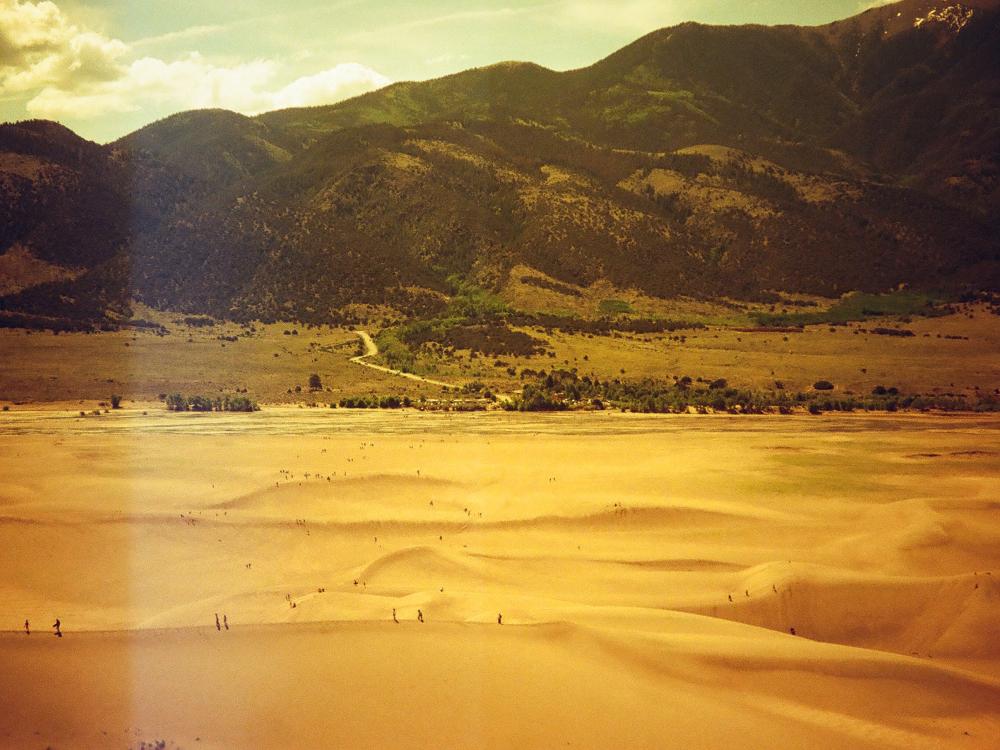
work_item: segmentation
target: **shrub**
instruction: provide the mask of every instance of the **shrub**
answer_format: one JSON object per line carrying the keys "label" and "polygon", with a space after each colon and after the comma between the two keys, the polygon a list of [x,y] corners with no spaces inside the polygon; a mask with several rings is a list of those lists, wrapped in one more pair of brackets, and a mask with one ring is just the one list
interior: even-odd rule
{"label": "shrub", "polygon": [[608,315],[629,313],[633,312],[633,308],[627,301],[609,298],[601,300],[599,304],[599,311],[603,314]]}
{"label": "shrub", "polygon": [[308,384],[311,391],[322,390],[322,383],[321,379],[319,375],[314,373],[309,376]]}
{"label": "shrub", "polygon": [[180,394],[171,394],[166,397],[165,402],[168,410],[175,411],[188,411],[188,406],[187,399]]}
{"label": "shrub", "polygon": [[[844,323],[878,316],[915,314],[930,317],[937,316],[942,309],[933,298],[923,294],[906,290],[883,294],[851,293],[845,295],[828,310],[790,313],[752,313],[751,317],[760,325],[784,326],[829,323]],[[909,333],[887,334],[909,336]]]}
{"label": "shrub", "polygon": [[829,381],[825,380],[821,380],[813,383],[813,389],[819,391],[829,391],[834,389],[834,385]]}
{"label": "shrub", "polygon": [[339,401],[340,408],[357,409],[391,409],[408,408],[413,404],[409,396],[397,396],[393,395],[387,396],[369,395],[371,396],[345,397]]}
{"label": "shrub", "polygon": [[226,398],[223,404],[223,411],[244,412],[251,412],[260,409],[252,400],[244,396],[235,396]]}
{"label": "shrub", "polygon": [[117,394],[112,394],[110,398],[111,406],[112,409],[119,409],[121,403],[122,397]]}
{"label": "shrub", "polygon": [[447,282],[452,288],[453,296],[445,312],[445,317],[462,318],[468,320],[492,320],[502,316],[508,312],[507,305],[498,296],[462,279],[456,275],[448,277]]}
{"label": "shrub", "polygon": [[505,403],[504,408],[508,410],[523,411],[559,411],[567,409],[567,404],[554,398],[542,389],[531,385],[525,385],[521,397]]}
{"label": "shrub", "polygon": [[389,367],[405,372],[412,372],[416,362],[414,354],[409,349],[406,344],[401,341],[394,331],[384,330],[377,335],[376,340],[382,358]]}
{"label": "shrub", "polygon": [[190,411],[205,412],[218,411],[241,412],[251,412],[259,410],[259,406],[246,396],[228,396],[214,399],[200,395],[196,395],[188,397],[181,394],[172,394],[166,397],[166,405],[168,410],[175,411]]}

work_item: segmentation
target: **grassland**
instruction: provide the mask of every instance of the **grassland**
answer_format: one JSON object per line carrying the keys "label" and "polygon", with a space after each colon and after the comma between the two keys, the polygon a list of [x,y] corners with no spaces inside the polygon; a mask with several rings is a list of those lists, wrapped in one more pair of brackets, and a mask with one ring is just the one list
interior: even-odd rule
{"label": "grassland", "polygon": [[[208,326],[184,324],[184,315],[139,309],[142,319],[161,324],[170,332],[166,336],[147,328],[88,334],[0,330],[0,348],[4,361],[0,391],[5,405],[45,402],[107,401],[112,393],[122,394],[127,402],[156,403],[164,393],[200,394],[211,397],[242,392],[262,403],[327,403],[348,396],[377,392],[405,393],[414,397],[439,394],[441,390],[358,366],[348,360],[358,353],[359,339],[350,329],[325,326],[307,327],[299,323],[255,324],[250,334],[244,326],[223,322]],[[323,389],[310,391],[309,376],[319,374]]]}
{"label": "grassland", "polygon": [[[523,387],[522,371],[575,370],[580,377],[623,380],[726,379],[733,388],[760,390],[808,391],[817,380],[831,381],[836,395],[867,395],[877,386],[894,387],[907,394],[954,394],[970,398],[994,392],[1000,385],[1000,319],[987,304],[956,305],[949,314],[933,317],[891,315],[834,325],[812,325],[786,330],[749,325],[746,312],[698,301],[671,301],[653,313],[708,323],[706,328],[647,334],[612,332],[602,335],[526,325],[512,329],[541,343],[539,352],[529,355],[485,355],[475,350],[436,346],[411,346],[409,369],[459,388],[473,382],[494,393],[512,393]],[[162,394],[179,393],[217,398],[240,393],[264,404],[326,404],[370,394],[406,396],[415,401],[448,397],[440,387],[357,366],[348,360],[358,352],[359,339],[352,329],[291,323],[245,326],[222,322],[206,326],[187,324],[183,315],[141,310],[142,317],[165,328],[144,328],[94,334],[33,332],[14,329],[0,331],[0,351],[5,365],[0,376],[0,403],[13,407],[31,403],[60,402],[88,409],[118,393],[128,402],[156,404]],[[634,299],[629,304],[648,313],[655,300]],[[906,329],[912,336],[878,335],[875,329]],[[309,377],[318,374],[322,387],[310,390]],[[550,292],[530,287],[541,298]]]}

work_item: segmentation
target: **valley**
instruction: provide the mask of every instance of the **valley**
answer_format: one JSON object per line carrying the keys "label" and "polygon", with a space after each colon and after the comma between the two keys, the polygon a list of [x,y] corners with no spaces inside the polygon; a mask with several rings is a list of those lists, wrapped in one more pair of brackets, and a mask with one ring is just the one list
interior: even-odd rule
{"label": "valley", "polygon": [[[25,99],[25,116],[61,117],[61,85],[91,92],[78,107],[145,126],[97,144],[50,118],[0,123],[0,748],[172,750],[249,748],[895,748],[996,750],[1000,737],[1000,0],[901,0],[823,26],[678,24],[653,30],[581,67],[557,71],[529,61],[498,62],[424,80],[399,82],[356,62],[301,76],[270,96],[241,78],[283,76],[259,51],[286,33],[279,16],[223,23],[222,4],[175,4],[163,12],[20,0],[0,6],[0,94]],[[389,28],[401,44],[446,24],[538,11],[518,7],[462,10]],[[161,96],[192,70],[200,71],[194,108],[154,120],[138,99]],[[319,26],[329,50],[287,49],[299,68],[343,50],[352,30]],[[186,47],[253,37],[253,63]],[[563,39],[585,3],[539,3]],[[325,4],[322,24],[381,9],[389,3]],[[186,28],[170,26],[172,13],[222,13]],[[130,18],[122,41],[90,28]],[[169,63],[154,55],[173,44],[187,51]],[[116,90],[140,75],[136,102]],[[467,58],[434,53],[443,71]],[[627,2],[613,12],[633,16],[648,4]]]}

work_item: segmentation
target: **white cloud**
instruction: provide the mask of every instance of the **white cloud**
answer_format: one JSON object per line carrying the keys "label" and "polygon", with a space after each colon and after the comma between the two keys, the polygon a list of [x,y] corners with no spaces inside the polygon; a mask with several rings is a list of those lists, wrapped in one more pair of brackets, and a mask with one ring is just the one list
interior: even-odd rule
{"label": "white cloud", "polygon": [[202,37],[214,34],[224,30],[225,27],[218,25],[198,25],[165,33],[133,40],[129,43],[132,48],[144,47],[182,40]]}
{"label": "white cloud", "polygon": [[148,107],[176,109],[219,107],[251,114],[284,107],[328,104],[378,88],[390,82],[386,77],[360,63],[344,63],[281,85],[282,66],[276,61],[264,59],[225,65],[216,64],[193,51],[174,60],[135,56],[135,47],[72,23],[52,1],[0,0],[0,95],[22,94],[27,100],[24,108],[33,116],[57,119],[89,119],[112,113],[138,112]]}
{"label": "white cloud", "polygon": [[193,52],[183,59],[169,62],[153,57],[141,58],[124,67],[117,78],[74,88],[46,87],[27,103],[27,110],[34,116],[49,118],[86,118],[114,112],[134,112],[149,104],[180,109],[225,108],[251,115],[275,109],[333,103],[389,84],[389,79],[371,69],[356,63],[344,63],[312,75],[301,77],[284,86],[273,85],[280,68],[274,61],[262,60],[231,66],[216,66]]}
{"label": "white cloud", "polygon": [[265,109],[275,109],[291,107],[308,106],[338,101],[380,88],[392,81],[368,67],[355,63],[342,63],[322,72],[297,79],[272,95],[272,102]]}
{"label": "white cloud", "polygon": [[78,27],[70,22],[54,3],[46,1],[36,3],[17,0],[0,0],[0,94],[20,93],[48,85],[64,86],[73,81],[89,82],[113,78],[118,72],[118,61],[128,50],[123,42]]}
{"label": "white cloud", "polygon": [[67,21],[53,2],[20,2],[16,0],[1,0],[0,5],[0,36],[4,58],[2,62],[6,64],[19,58],[27,58],[33,55],[58,46],[65,41],[70,32]]}

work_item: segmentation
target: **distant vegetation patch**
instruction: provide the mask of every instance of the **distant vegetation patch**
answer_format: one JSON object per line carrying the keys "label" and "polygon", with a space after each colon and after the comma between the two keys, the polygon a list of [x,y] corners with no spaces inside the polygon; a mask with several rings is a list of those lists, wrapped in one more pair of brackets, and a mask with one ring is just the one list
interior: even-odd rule
{"label": "distant vegetation patch", "polygon": [[357,409],[392,409],[407,408],[413,405],[409,396],[381,395],[370,394],[372,395],[362,396],[347,397],[340,400],[338,404],[340,408]]}
{"label": "distant vegetation patch", "polygon": [[752,314],[752,318],[760,325],[769,326],[780,326],[840,323],[862,320],[872,317],[898,315],[898,316],[919,315],[930,317],[945,315],[952,311],[948,306],[939,306],[933,298],[923,293],[908,291],[899,291],[885,294],[854,293],[847,295],[827,310],[819,311],[780,313],[761,312]]}
{"label": "distant vegetation patch", "polygon": [[55,333],[64,332],[92,332],[96,330],[115,330],[116,326],[109,322],[98,324],[89,321],[70,318],[45,316],[0,310],[0,328],[21,328],[29,330],[50,330]]}
{"label": "distant vegetation patch", "polygon": [[772,390],[754,390],[731,387],[725,379],[678,377],[673,380],[646,379],[635,382],[614,379],[602,380],[564,370],[538,371],[525,370],[521,373],[526,382],[520,395],[503,403],[505,409],[515,411],[597,410],[611,408],[640,413],[724,412],[734,414],[789,413],[805,411],[814,414],[828,412],[926,410],[990,412],[1000,411],[1000,396],[993,394],[979,394],[973,399],[960,394],[902,394],[894,387],[877,386],[868,396],[849,395],[835,396],[830,393],[835,386],[827,381],[817,381],[812,392],[790,393],[777,386]]}
{"label": "distant vegetation patch", "polygon": [[912,337],[916,335],[912,330],[906,329],[879,327],[871,328],[870,332],[877,335],[881,335],[899,337]]}
{"label": "distant vegetation patch", "polygon": [[259,410],[259,405],[246,396],[229,396],[213,398],[199,395],[186,396],[181,394],[171,394],[165,397],[166,408],[171,411],[220,412],[224,411],[231,412],[251,412]]}
{"label": "distant vegetation patch", "polygon": [[131,328],[142,329],[164,330],[164,326],[162,324],[143,319],[133,318],[123,322],[123,325]]}
{"label": "distant vegetation patch", "polygon": [[413,353],[400,337],[401,329],[395,328],[381,331],[375,339],[381,357],[388,366],[402,372],[413,372],[415,365],[415,357]]}
{"label": "distant vegetation patch", "polygon": [[794,187],[771,170],[756,170],[749,166],[733,162],[729,162],[717,170],[719,174],[735,183],[742,191],[762,197],[778,205],[785,206],[797,203],[800,199]]}
{"label": "distant vegetation patch", "polygon": [[513,330],[501,322],[467,325],[458,325],[443,327],[418,323],[402,327],[401,337],[407,344],[417,346],[431,342],[455,349],[466,349],[492,355],[507,355],[530,356],[544,352],[545,342],[522,332]]}
{"label": "distant vegetation patch", "polygon": [[600,313],[605,315],[626,314],[634,312],[631,304],[626,301],[618,299],[609,298],[600,301],[598,308]]}
{"label": "distant vegetation patch", "polygon": [[453,296],[442,313],[433,317],[417,319],[379,333],[376,339],[383,360],[391,367],[411,373],[415,364],[415,356],[411,348],[433,343],[441,347],[456,349],[467,349],[491,355],[516,355],[527,356],[543,352],[545,342],[524,333],[512,330],[506,322],[510,312],[504,301],[494,294],[454,276],[448,279],[453,291]]}
{"label": "distant vegetation patch", "polygon": [[592,320],[541,313],[515,313],[506,318],[511,325],[540,327],[549,330],[558,330],[568,333],[589,333],[597,335],[608,335],[613,331],[633,333],[655,333],[702,329],[707,328],[704,323],[695,321],[649,318],[630,318],[615,320],[604,318]]}

